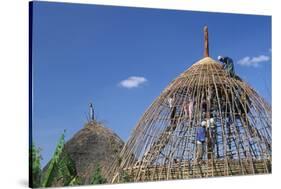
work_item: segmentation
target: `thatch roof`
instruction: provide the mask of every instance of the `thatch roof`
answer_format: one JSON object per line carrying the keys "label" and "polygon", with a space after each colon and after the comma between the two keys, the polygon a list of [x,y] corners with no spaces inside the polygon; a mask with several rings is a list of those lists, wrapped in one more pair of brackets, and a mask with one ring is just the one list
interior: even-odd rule
{"label": "thatch roof", "polygon": [[[92,177],[98,165],[101,169],[101,174],[104,176],[110,165],[114,160],[120,152],[124,144],[124,143],[118,135],[114,133],[111,129],[107,128],[101,123],[94,121],[88,123],[69,140],[65,145],[63,150],[73,161],[75,165],[76,171],[80,181],[83,185],[91,183]],[[62,183],[58,182],[54,182],[51,186],[62,186]]]}
{"label": "thatch roof", "polygon": [[99,164],[101,168],[102,175],[106,175],[105,174],[113,160],[114,160],[123,147],[124,143],[118,135],[117,135],[111,130],[105,127],[100,123],[95,122],[91,122],[86,124],[84,128],[74,135],[65,145],[65,149],[75,163],[78,175],[84,184],[89,184],[97,165]]}

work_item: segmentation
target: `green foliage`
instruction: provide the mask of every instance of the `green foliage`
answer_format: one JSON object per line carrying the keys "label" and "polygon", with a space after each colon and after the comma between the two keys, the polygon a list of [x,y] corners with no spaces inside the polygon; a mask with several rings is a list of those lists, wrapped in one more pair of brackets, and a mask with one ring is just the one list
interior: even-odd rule
{"label": "green foliage", "polygon": [[30,166],[31,166],[30,170],[32,173],[31,187],[36,188],[36,187],[40,187],[40,181],[42,172],[41,167],[41,162],[42,156],[41,158],[40,151],[42,151],[38,148],[32,143],[32,144],[29,154],[30,152],[31,163],[30,161]]}
{"label": "green foliage", "polygon": [[61,155],[64,144],[64,133],[63,133],[56,148],[55,152],[48,166],[47,170],[44,174],[42,180],[42,187],[46,187],[51,186],[51,184],[54,180],[55,176],[59,174],[58,163],[60,156]]}
{"label": "green foliage", "polygon": [[59,140],[52,158],[48,164],[46,170],[42,174],[41,165],[41,157],[40,152],[41,150],[36,148],[33,143],[29,151],[30,159],[30,171],[31,183],[30,187],[34,188],[41,187],[50,187],[54,183],[65,186],[69,186],[80,185],[80,179],[78,178],[74,162],[64,150],[65,138],[65,130]]}
{"label": "green foliage", "polygon": [[92,178],[91,184],[103,184],[107,182],[107,180],[102,176],[101,172],[101,168],[99,164],[97,164],[97,165]]}
{"label": "green foliage", "polygon": [[74,186],[81,185],[81,182],[78,176],[74,177],[69,183],[68,186]]}
{"label": "green foliage", "polygon": [[126,171],[122,171],[120,177],[120,182],[122,183],[131,182],[130,178],[127,172]]}
{"label": "green foliage", "polygon": [[47,169],[44,173],[42,177],[42,181],[41,186],[43,187],[47,187],[52,186],[53,183],[59,183],[64,186],[66,186],[78,184],[78,180],[74,162],[72,160],[69,156],[63,149],[64,149],[65,139],[64,132],[60,138],[53,156],[47,167]]}

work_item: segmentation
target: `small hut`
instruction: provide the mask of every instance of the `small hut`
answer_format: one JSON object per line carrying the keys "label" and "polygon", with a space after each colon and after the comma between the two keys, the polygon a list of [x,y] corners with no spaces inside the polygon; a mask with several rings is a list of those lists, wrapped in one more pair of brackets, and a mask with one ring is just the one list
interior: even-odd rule
{"label": "small hut", "polygon": [[[125,182],[148,181],[205,177],[271,173],[271,159],[272,155],[271,134],[271,106],[248,84],[237,76],[230,76],[223,68],[222,64],[209,57],[208,28],[204,27],[204,58],[195,63],[170,83],[145,112],[134,129],[129,139],[109,170],[107,177],[112,183]],[[205,142],[200,146],[197,141],[198,132],[203,121],[205,126]],[[196,157],[201,147],[201,158]]]}

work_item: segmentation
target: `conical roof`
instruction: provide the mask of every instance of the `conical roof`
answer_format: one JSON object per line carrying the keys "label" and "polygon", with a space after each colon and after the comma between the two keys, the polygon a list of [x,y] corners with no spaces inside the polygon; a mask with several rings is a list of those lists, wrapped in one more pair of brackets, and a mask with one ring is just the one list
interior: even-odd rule
{"label": "conical roof", "polygon": [[[238,76],[232,76],[223,68],[222,64],[209,57],[208,31],[205,27],[205,43],[204,58],[195,63],[170,83],[145,112],[137,124],[125,146],[112,166],[107,176],[113,182],[121,182],[125,174],[128,181],[135,181],[154,180],[218,176],[251,174],[271,172],[271,108],[257,92]],[[204,141],[199,144],[198,134],[201,128],[205,131]],[[203,122],[208,128],[201,127]],[[202,154],[199,159],[200,149]]]}
{"label": "conical roof", "polygon": [[[101,169],[101,175],[104,176],[110,165],[121,150],[124,144],[121,138],[110,129],[105,127],[102,123],[95,121],[90,121],[69,140],[64,146],[64,153],[68,155],[75,165],[77,175],[81,184],[91,184],[92,179],[94,173],[99,165]],[[63,183],[61,182],[61,178],[55,178],[55,179],[51,186],[63,186]],[[49,164],[43,169],[45,170],[48,168]]]}
{"label": "conical roof", "polygon": [[107,128],[101,123],[95,121],[91,121],[85,125],[85,127],[75,134],[65,145],[65,150],[69,155],[74,162],[76,167],[77,173],[82,183],[86,184],[90,184],[92,178],[97,166],[100,166],[102,175],[105,175],[106,171],[108,170],[110,165],[117,155],[121,150],[124,144],[121,138],[111,130]]}

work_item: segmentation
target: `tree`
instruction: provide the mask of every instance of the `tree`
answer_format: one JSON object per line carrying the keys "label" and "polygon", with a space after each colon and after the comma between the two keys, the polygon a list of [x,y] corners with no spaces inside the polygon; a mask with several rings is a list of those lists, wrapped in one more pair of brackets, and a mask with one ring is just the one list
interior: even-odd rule
{"label": "tree", "polygon": [[74,186],[81,185],[81,184],[80,180],[78,176],[75,177],[69,182],[68,186]]}
{"label": "tree", "polygon": [[97,164],[97,165],[92,178],[91,184],[103,184],[107,182],[107,180],[102,176],[101,172],[101,168],[99,164]]}
{"label": "tree", "polygon": [[42,158],[40,153],[41,149],[40,148],[36,148],[36,147],[32,142],[32,144],[29,154],[30,152],[30,170],[32,175],[31,176],[31,187],[33,188],[40,187],[41,177],[42,172],[41,167],[41,160]]}
{"label": "tree", "polygon": [[60,138],[53,156],[47,167],[47,169],[42,176],[42,187],[47,187],[52,186],[53,183],[58,183],[61,185],[65,186],[74,185],[78,185],[79,183],[76,170],[75,165],[72,159],[71,159],[66,151],[64,151],[65,137],[65,130],[64,132]]}

